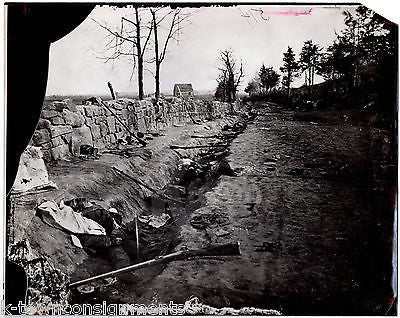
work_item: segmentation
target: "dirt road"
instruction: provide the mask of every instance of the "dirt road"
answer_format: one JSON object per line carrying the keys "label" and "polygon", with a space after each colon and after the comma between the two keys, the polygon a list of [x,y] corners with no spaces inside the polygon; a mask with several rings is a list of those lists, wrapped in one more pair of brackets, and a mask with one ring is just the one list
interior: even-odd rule
{"label": "dirt road", "polygon": [[349,123],[338,113],[323,116],[324,120],[319,120],[315,113],[312,120],[298,120],[295,113],[277,107],[265,107],[258,109],[259,115],[231,145],[228,160],[237,176],[222,176],[215,187],[204,194],[203,206],[192,215],[211,214],[220,216],[225,222],[211,224],[204,229],[196,229],[188,222],[181,227],[180,236],[182,243],[191,247],[200,247],[210,243],[241,242],[242,257],[219,259],[203,259],[171,263],[161,273],[145,286],[131,287],[136,296],[120,299],[127,302],[140,301],[183,302],[193,295],[199,297],[204,303],[220,307],[227,306],[235,307],[254,306],[280,310],[287,315],[322,314],[385,314],[390,307],[391,289],[391,271],[394,183],[394,168],[390,164],[391,140],[388,132],[359,124]]}

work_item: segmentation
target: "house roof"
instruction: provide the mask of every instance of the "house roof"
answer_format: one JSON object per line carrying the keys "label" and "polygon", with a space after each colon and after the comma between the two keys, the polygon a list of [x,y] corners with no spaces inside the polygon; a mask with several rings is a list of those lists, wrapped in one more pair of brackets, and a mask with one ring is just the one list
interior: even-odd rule
{"label": "house roof", "polygon": [[188,83],[184,84],[176,84],[174,85],[174,89],[179,89],[180,92],[184,92],[193,91],[193,88],[191,83]]}

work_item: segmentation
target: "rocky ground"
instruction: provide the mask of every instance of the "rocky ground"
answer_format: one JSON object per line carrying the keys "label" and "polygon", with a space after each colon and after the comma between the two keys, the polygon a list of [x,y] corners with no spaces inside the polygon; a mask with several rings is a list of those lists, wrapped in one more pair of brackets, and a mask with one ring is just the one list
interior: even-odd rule
{"label": "rocky ground", "polygon": [[[265,104],[254,108],[258,115],[230,145],[226,158],[235,174],[225,173],[189,185],[185,204],[171,204],[170,211],[174,223],[171,249],[192,248],[239,241],[242,256],[191,259],[137,272],[139,280],[135,282],[109,281],[105,287],[88,301],[106,300],[115,303],[184,302],[194,295],[205,303],[217,307],[227,306],[237,308],[249,306],[279,310],[287,315],[372,314],[393,313],[390,309],[392,295],[391,276],[393,209],[395,194],[395,170],[390,132],[374,128],[361,122],[348,121],[341,113],[313,113],[312,117],[285,110],[277,105]],[[168,189],[168,183],[177,182],[173,178],[165,179],[165,174],[176,175],[180,157],[191,157],[200,162],[200,151],[188,150],[166,150],[165,144],[198,144],[217,140],[209,139],[196,140],[188,137],[194,134],[212,135],[224,125],[219,123],[219,128],[206,129],[198,125],[171,128],[166,137],[157,137],[148,145],[153,154],[152,159],[122,159],[112,155],[104,155],[99,161],[65,162],[49,168],[50,177],[59,185],[60,190],[46,196],[53,199],[68,196],[90,196],[102,204],[119,208],[128,219],[130,209],[139,209],[133,199],[141,195],[124,178],[116,177],[109,168],[113,165],[149,180],[152,186]],[[62,263],[64,258],[69,260],[60,266],[75,279],[83,278],[112,269],[106,261],[88,258],[82,250],[72,247],[68,235],[61,234],[41,223],[40,218],[24,218],[28,235],[34,248],[40,248],[45,254]],[[27,202],[16,202],[21,206],[33,206],[37,197]],[[50,235],[52,242],[43,243]],[[72,297],[72,302],[83,301]]]}

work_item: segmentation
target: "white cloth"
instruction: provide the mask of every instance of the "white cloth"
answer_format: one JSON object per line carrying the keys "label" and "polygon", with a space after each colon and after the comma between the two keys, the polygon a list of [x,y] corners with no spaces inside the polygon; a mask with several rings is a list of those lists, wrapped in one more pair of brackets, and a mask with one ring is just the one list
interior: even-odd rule
{"label": "white cloth", "polygon": [[79,213],[75,212],[72,208],[63,204],[62,200],[60,204],[60,208],[54,201],[47,201],[38,206],[38,209],[42,216],[43,221],[51,226],[68,230],[70,232],[76,234],[106,235],[106,231],[101,225],[94,221],[83,216]]}
{"label": "white cloth", "polygon": [[40,147],[28,146],[21,156],[18,170],[17,174],[12,190],[13,193],[21,193],[38,190],[46,188],[58,188],[54,182],[49,181],[48,173],[43,159],[43,155]]}

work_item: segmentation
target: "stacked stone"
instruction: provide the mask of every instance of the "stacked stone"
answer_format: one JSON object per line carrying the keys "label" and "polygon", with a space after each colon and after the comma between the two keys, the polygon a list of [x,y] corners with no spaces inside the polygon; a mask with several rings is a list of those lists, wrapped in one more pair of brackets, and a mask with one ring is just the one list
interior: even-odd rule
{"label": "stacked stone", "polygon": [[76,138],[76,136],[84,134],[85,127],[83,127],[85,120],[83,116],[76,112],[76,107],[68,100],[60,102],[54,102],[45,106],[43,110],[36,130],[33,136],[32,141],[35,146],[41,146],[45,160],[55,160],[64,159],[75,153],[74,151],[73,142]]}
{"label": "stacked stone", "polygon": [[[56,101],[45,105],[31,143],[42,148],[45,161],[65,159],[71,156],[78,156],[80,152],[80,146],[84,144],[103,149],[116,146],[117,140],[126,137],[128,133],[124,125],[132,132],[143,132],[156,131],[175,124],[181,124],[192,123],[190,116],[195,119],[219,118],[232,111],[232,105],[226,103],[201,101],[203,100],[189,101],[175,98],[170,100],[164,99],[154,104],[151,99],[139,100],[122,99],[105,102],[112,112],[102,105],[88,103],[84,105],[74,105],[70,100]],[[119,122],[112,113],[116,115],[124,124]],[[240,108],[235,103],[234,108]]]}
{"label": "stacked stone", "polygon": [[[83,115],[85,119],[85,124],[90,130],[92,141],[91,145],[99,149],[103,149],[115,144],[118,139],[123,137],[124,133],[123,128],[120,124],[116,122],[115,116],[105,107],[101,105],[80,105],[76,107],[82,116]],[[119,106],[119,104],[108,102],[106,102],[108,107],[118,116],[121,117],[121,110],[123,106]]]}

